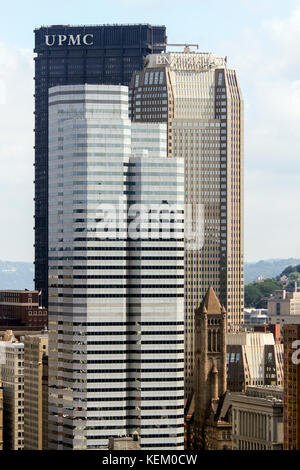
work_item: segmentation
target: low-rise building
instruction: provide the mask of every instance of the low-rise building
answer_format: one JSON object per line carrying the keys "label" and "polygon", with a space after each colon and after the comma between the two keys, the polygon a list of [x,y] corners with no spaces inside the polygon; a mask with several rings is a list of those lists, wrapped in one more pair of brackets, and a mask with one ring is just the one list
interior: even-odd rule
{"label": "low-rise building", "polygon": [[45,387],[45,378],[44,363],[43,358],[48,356],[48,335],[43,334],[39,335],[27,335],[24,339],[24,450],[43,450],[43,432],[47,432],[45,429],[45,417],[43,418],[43,411],[48,405],[48,396],[43,391],[43,377]]}
{"label": "low-rise building", "polygon": [[287,324],[300,324],[300,291],[296,290],[291,292],[284,289],[275,291],[273,295],[268,298],[268,311],[269,323],[278,324],[282,327]]}
{"label": "low-rise building", "polygon": [[117,437],[112,437],[108,439],[108,449],[111,450],[140,450],[140,442],[138,433],[137,432],[132,434],[132,436],[127,436],[116,438]]}
{"label": "low-rise building", "polygon": [[1,357],[1,362],[0,366],[1,372],[1,377],[3,388],[3,450],[22,450],[24,447],[24,344],[17,341],[11,331],[11,335],[7,335],[4,341],[0,341]]}
{"label": "low-rise building", "polygon": [[244,324],[247,325],[251,326],[258,325],[267,325],[268,323],[268,313],[267,309],[256,309],[246,308],[248,309],[244,309]]}
{"label": "low-rise building", "polygon": [[283,392],[282,387],[272,386],[260,386],[252,387],[247,387],[245,393],[230,393],[232,409],[231,408],[232,424],[232,450],[281,450],[283,443]]}
{"label": "low-rise building", "polygon": [[[43,359],[48,354],[48,338],[46,332],[19,331],[16,335],[11,329],[1,333],[0,350],[0,376],[3,386],[3,450],[23,450],[26,444],[26,449],[42,449],[43,433],[43,428],[48,429],[48,401],[47,372]],[[1,387],[0,389],[0,450],[1,446]],[[25,423],[26,422],[27,437],[25,440]]]}
{"label": "low-rise building", "polygon": [[241,333],[227,333],[227,389],[233,392],[240,392],[245,391],[247,386],[252,385],[282,385],[283,379],[283,344],[275,344],[273,333],[255,332],[245,332]]}
{"label": "low-rise building", "polygon": [[40,298],[42,297],[38,291],[20,290],[0,290],[0,326],[9,327],[23,326],[24,327],[37,327],[41,329],[48,326],[48,312],[46,308],[42,307]]}

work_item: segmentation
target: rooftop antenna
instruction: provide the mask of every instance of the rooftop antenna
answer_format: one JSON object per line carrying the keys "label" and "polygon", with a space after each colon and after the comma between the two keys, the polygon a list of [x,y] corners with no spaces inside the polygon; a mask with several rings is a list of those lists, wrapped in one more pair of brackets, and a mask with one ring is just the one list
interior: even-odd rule
{"label": "rooftop antenna", "polygon": [[184,52],[190,52],[190,47],[196,47],[194,48],[199,49],[199,44],[171,44],[167,43],[166,46],[167,47],[184,47]]}
{"label": "rooftop antenna", "polygon": [[167,43],[159,44],[154,45],[157,47],[184,47],[184,52],[190,52],[190,47],[196,47],[194,48],[199,49],[199,44],[187,44],[189,43],[181,44],[170,44],[166,42]]}

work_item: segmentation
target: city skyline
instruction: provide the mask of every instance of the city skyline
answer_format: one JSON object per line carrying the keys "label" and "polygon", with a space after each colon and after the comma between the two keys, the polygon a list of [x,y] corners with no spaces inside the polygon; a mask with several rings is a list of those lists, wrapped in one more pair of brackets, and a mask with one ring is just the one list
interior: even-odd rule
{"label": "city skyline", "polygon": [[[182,6],[175,1],[171,10],[169,1],[157,11],[157,2],[150,2],[148,7],[133,1],[119,1],[118,16],[114,15],[107,7],[105,12],[101,11],[99,23],[128,23],[142,22],[167,26],[168,43],[181,42],[201,43],[199,51],[209,51],[228,57],[228,66],[237,70],[245,101],[245,261],[271,258],[297,256],[300,244],[296,236],[297,230],[294,220],[297,199],[298,133],[299,112],[297,108],[300,95],[297,77],[297,59],[294,53],[299,33],[300,11],[293,0],[285,3],[264,1],[252,6],[247,0],[236,6],[234,13],[224,22],[220,21],[225,9],[218,0],[214,2],[216,10],[190,0],[190,11],[194,11],[189,30],[180,24]],[[74,11],[67,10],[68,2],[60,2],[59,15],[52,13],[56,10],[54,1],[42,14],[38,9],[28,8],[34,12],[30,18],[25,13],[13,36],[9,28],[11,11],[9,5],[4,8],[0,39],[0,58],[2,66],[0,77],[0,91],[1,125],[3,132],[0,137],[0,195],[3,201],[3,229],[0,238],[0,259],[27,261],[33,260],[33,157],[33,81],[32,30],[44,23],[51,24],[59,23],[72,24],[95,23],[91,14],[82,10],[77,2]],[[216,15],[216,23],[221,27],[212,34],[208,30],[212,23],[213,10]],[[201,29],[192,26],[204,13],[208,23],[201,22]],[[241,18],[234,31],[230,26],[237,17]],[[92,12],[100,11],[94,2],[90,2]],[[292,232],[289,228],[293,220],[296,229]],[[280,225],[277,218],[279,211],[281,219]],[[21,78],[22,88],[16,81]],[[22,225],[22,238],[18,229]],[[236,3],[231,0],[227,7]],[[38,2],[30,2],[31,7]],[[77,18],[81,9],[81,19]],[[13,137],[18,130],[18,138]],[[181,48],[169,48],[175,51]]]}
{"label": "city skyline", "polygon": [[[151,452],[151,458],[163,452],[172,458],[173,451],[230,450],[298,450],[300,439],[300,384],[299,333],[300,265],[287,267],[287,262],[299,263],[300,244],[296,214],[300,194],[298,154],[300,150],[300,61],[297,46],[300,39],[300,5],[298,0],[254,0],[201,1],[116,0],[110,4],[90,0],[84,5],[77,0],[55,0],[44,6],[33,0],[28,0],[26,7],[20,2],[3,6],[0,36],[0,196],[2,200],[2,229],[0,233],[0,272],[18,274],[17,260],[33,271],[34,290],[0,290],[0,450],[135,450]],[[281,274],[271,279],[262,270],[251,285],[245,281],[245,265],[263,270],[266,262],[285,257]]]}

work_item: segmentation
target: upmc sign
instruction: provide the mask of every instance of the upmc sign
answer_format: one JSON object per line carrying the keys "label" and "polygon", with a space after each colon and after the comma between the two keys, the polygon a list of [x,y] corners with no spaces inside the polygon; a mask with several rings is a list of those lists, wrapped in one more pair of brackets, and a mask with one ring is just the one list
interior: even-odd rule
{"label": "upmc sign", "polygon": [[83,35],[81,34],[73,35],[55,34],[53,35],[45,35],[45,44],[48,46],[63,46],[61,45],[76,46],[85,45],[90,46],[94,44],[93,40],[94,36],[93,34],[87,34]]}

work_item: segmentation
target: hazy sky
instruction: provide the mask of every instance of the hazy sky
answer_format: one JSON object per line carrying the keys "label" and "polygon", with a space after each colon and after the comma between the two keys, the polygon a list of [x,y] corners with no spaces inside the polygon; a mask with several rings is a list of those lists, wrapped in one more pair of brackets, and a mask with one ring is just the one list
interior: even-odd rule
{"label": "hazy sky", "polygon": [[300,257],[300,223],[299,219],[300,191],[300,9],[299,0],[167,0],[84,0],[52,0],[48,2],[29,0],[1,2],[0,31],[0,196],[2,213],[0,236],[0,260],[33,261],[33,164],[34,160],[33,141],[33,82],[34,69],[33,64],[34,28],[44,25],[59,24],[90,24],[145,23],[166,25],[169,43],[199,43],[201,51],[228,56],[228,67],[237,70],[245,102],[245,260],[252,261],[268,258]]}

